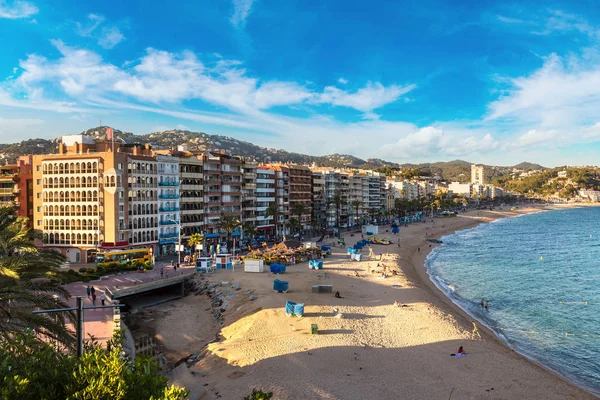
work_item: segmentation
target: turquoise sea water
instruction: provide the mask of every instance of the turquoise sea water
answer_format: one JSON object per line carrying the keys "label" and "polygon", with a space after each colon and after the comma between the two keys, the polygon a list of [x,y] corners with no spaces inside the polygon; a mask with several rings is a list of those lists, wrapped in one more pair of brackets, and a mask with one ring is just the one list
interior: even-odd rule
{"label": "turquoise sea water", "polygon": [[[426,263],[431,278],[453,301],[490,328],[517,350],[600,395],[600,209],[596,207],[542,212],[503,219],[443,237],[443,243],[430,254]],[[479,304],[483,296],[489,303],[489,311],[482,310]]]}

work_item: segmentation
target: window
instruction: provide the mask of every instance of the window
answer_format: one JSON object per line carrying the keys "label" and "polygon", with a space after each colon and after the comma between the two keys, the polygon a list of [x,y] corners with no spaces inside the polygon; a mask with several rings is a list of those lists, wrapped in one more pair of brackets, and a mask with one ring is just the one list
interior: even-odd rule
{"label": "window", "polygon": [[119,240],[122,241],[124,240],[124,235],[123,233],[119,233]]}
{"label": "window", "polygon": [[41,193],[37,193],[37,198],[40,199],[41,197]]}
{"label": "window", "polygon": [[38,206],[37,208],[37,212],[41,212],[41,206]]}
{"label": "window", "polygon": [[42,222],[41,220],[37,220],[37,226],[41,226]]}
{"label": "window", "polygon": [[119,211],[122,212],[124,211],[124,206],[123,205],[119,205]]}
{"label": "window", "polygon": [[122,163],[118,163],[118,169],[121,170],[123,169],[123,164]]}
{"label": "window", "polygon": [[37,165],[36,167],[36,171],[38,171],[39,173],[40,169],[40,165]]}
{"label": "window", "polygon": [[37,185],[40,185],[41,183],[41,179],[37,179],[36,182]]}

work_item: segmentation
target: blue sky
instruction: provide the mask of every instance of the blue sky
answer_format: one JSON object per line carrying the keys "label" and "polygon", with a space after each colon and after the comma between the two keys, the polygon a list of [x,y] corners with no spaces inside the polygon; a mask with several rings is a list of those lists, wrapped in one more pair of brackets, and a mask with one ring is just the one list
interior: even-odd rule
{"label": "blue sky", "polygon": [[508,165],[527,160],[550,166],[596,164],[600,141],[600,5],[593,1],[507,3],[482,1],[297,1],[239,0],[189,1],[26,1],[0,0],[0,142],[6,143],[33,137],[53,138],[102,124],[139,134],[177,128],[231,136],[265,146],[314,154],[347,153],[365,158],[374,157],[401,162],[414,162],[462,159],[490,164]]}

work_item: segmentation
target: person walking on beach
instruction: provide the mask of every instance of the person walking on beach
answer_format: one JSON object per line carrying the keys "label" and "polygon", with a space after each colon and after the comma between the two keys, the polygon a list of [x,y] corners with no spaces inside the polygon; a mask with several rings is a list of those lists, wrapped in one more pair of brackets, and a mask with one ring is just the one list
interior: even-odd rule
{"label": "person walking on beach", "polygon": [[164,272],[164,270],[161,266],[160,274],[161,278],[163,278]]}
{"label": "person walking on beach", "polygon": [[106,297],[104,292],[102,292],[100,296],[100,298],[102,306],[106,305],[105,304]]}
{"label": "person walking on beach", "polygon": [[93,297],[94,296],[96,291],[94,287],[92,285],[90,291],[91,289],[91,293]]}
{"label": "person walking on beach", "polygon": [[90,298],[91,294],[91,287],[88,285],[86,289],[86,291],[88,299]]}
{"label": "person walking on beach", "polygon": [[95,305],[96,300],[96,296],[95,292],[92,292],[92,303],[94,307]]}

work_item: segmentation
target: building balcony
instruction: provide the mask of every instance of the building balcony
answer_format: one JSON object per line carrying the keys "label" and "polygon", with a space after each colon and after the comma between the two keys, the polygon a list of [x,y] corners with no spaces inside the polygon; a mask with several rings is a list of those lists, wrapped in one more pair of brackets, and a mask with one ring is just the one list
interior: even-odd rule
{"label": "building balcony", "polygon": [[158,182],[158,186],[179,186],[179,182]]}
{"label": "building balcony", "polygon": [[159,225],[175,225],[178,224],[174,221],[166,220],[167,221],[161,220],[163,221],[159,221]]}
{"label": "building balcony", "polygon": [[159,234],[159,239],[163,239],[174,238],[178,237],[178,233],[165,233],[163,234]]}
{"label": "building balcony", "polygon": [[178,207],[160,207],[159,210],[159,212],[171,212],[178,211],[181,209]]}
{"label": "building balcony", "polygon": [[158,198],[161,199],[179,199],[180,196],[178,195],[158,195]]}

